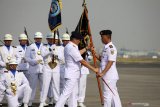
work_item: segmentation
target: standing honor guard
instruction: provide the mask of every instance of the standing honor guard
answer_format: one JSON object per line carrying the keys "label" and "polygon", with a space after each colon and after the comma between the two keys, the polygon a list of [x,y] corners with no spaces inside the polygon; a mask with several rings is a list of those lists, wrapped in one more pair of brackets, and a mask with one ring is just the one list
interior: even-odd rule
{"label": "standing honor guard", "polygon": [[[44,66],[43,71],[44,69],[43,80],[43,84],[41,98],[41,102],[39,107],[44,107],[45,105],[45,100],[46,102],[48,92],[50,93],[48,94],[53,94],[53,100],[55,104],[58,100],[60,95],[60,62],[64,62],[63,59],[64,61],[63,55],[64,57],[62,50],[61,51],[55,43],[54,45],[54,33],[49,33],[51,34],[48,34],[46,38],[48,43],[49,44],[44,45],[42,49],[41,48],[41,53],[43,57],[44,61]],[[55,38],[57,41],[58,37],[55,33]]]}
{"label": "standing honor guard", "polygon": [[103,51],[101,56],[96,55],[98,56],[97,57],[101,62],[101,73],[98,74],[98,76],[103,78],[102,81],[103,79],[104,88],[103,92],[104,98],[104,107],[122,107],[118,92],[116,84],[118,79],[119,79],[118,73],[116,67],[117,50],[115,46],[112,42],[111,39],[112,31],[110,30],[102,30],[100,33],[102,42],[105,46],[104,45]]}
{"label": "standing honor guard", "polygon": [[[81,68],[81,74],[80,79],[78,85],[78,107],[86,107],[84,104],[84,102],[86,94],[87,79],[87,77],[89,73],[89,69],[86,67],[82,65]],[[88,60],[92,60],[89,58],[91,58],[89,50],[88,52],[87,50],[85,59],[88,63],[90,61]]]}
{"label": "standing honor guard", "polygon": [[[11,45],[13,38],[11,34],[6,34],[4,37],[4,46],[1,46],[0,49],[0,79],[1,77],[4,72],[4,71],[8,71],[8,67],[10,67],[8,65],[10,60],[12,59],[10,58],[15,58],[15,55],[16,47],[11,46]],[[2,101],[4,96],[3,95],[0,91],[0,103]]]}
{"label": "standing honor guard", "polygon": [[70,107],[77,107],[77,95],[78,87],[78,83],[80,76],[80,72],[81,64],[85,66],[95,72],[98,72],[98,69],[95,68],[90,65],[84,60],[83,59],[78,48],[78,44],[79,44],[81,39],[83,39],[84,38],[80,34],[76,32],[72,32],[71,41],[66,45],[64,50],[65,62],[65,79],[66,79],[63,91],[58,101],[55,106],[56,107],[64,107],[65,104],[68,98],[69,98],[68,105]]}
{"label": "standing honor guard", "polygon": [[[60,93],[62,93],[64,87],[65,81],[64,75],[65,73],[65,60],[64,58],[64,63],[61,63],[60,68]],[[64,33],[62,37],[63,47],[63,51],[62,49],[63,53],[63,59],[64,57],[64,47],[69,43],[70,39],[70,35],[66,33],[65,34]]]}
{"label": "standing honor guard", "polygon": [[18,64],[16,60],[15,59],[11,59],[9,63],[9,71],[5,71],[0,80],[0,89],[6,97],[8,102],[8,107],[18,107],[19,105],[18,99],[19,101],[19,99],[23,99],[24,107],[28,107],[28,105],[30,97],[32,91],[29,85],[29,83],[25,76],[24,76],[23,72],[20,72],[16,71],[17,64]]}
{"label": "standing honor guard", "polygon": [[29,65],[25,58],[25,54],[27,47],[27,41],[28,39],[26,34],[20,34],[19,39],[19,43],[21,44],[17,46],[16,53],[15,52],[16,56],[15,54],[18,63],[17,70],[21,72],[23,72],[27,79],[28,79],[28,74],[29,76],[28,71]]}
{"label": "standing honor guard", "polygon": [[29,68],[28,70],[29,76],[28,80],[29,79],[30,86],[32,90],[31,98],[30,99],[29,106],[32,106],[32,102],[33,102],[35,98],[36,90],[38,83],[39,81],[40,87],[40,94],[42,90],[43,71],[43,58],[41,54],[41,48],[43,47],[43,43],[41,42],[43,37],[41,32],[36,32],[34,36],[35,43],[32,44],[28,47],[27,48],[25,56],[26,61],[29,63]]}

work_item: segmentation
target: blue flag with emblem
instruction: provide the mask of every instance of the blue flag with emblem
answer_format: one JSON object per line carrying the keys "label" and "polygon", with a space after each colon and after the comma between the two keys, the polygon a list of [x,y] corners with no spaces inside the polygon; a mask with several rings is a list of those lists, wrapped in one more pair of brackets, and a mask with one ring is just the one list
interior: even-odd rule
{"label": "blue flag with emblem", "polygon": [[59,0],[52,0],[49,13],[48,20],[49,27],[52,32],[56,31],[62,23],[61,20],[61,1]]}

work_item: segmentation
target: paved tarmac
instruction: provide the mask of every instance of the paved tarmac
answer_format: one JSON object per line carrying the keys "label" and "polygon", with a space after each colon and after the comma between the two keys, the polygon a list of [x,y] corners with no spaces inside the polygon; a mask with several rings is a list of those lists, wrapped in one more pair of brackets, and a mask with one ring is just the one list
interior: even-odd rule
{"label": "paved tarmac", "polygon": [[[124,107],[160,107],[160,65],[154,65],[142,64],[144,65],[138,64],[134,64],[130,65],[124,64],[119,64],[118,66],[118,70],[120,78],[120,79],[118,82],[118,86],[119,92],[123,106]],[[96,79],[94,74],[92,73],[88,76],[87,91],[85,103],[87,106],[88,107],[101,107],[98,91]],[[39,92],[37,92],[34,107],[38,107],[39,97]],[[8,106],[4,106],[2,107],[6,107]]]}

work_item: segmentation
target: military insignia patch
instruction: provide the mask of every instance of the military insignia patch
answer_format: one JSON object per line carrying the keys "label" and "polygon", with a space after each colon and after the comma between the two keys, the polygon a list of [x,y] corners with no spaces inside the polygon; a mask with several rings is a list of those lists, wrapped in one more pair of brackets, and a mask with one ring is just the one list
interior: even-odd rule
{"label": "military insignia patch", "polygon": [[114,50],[111,50],[111,54],[113,55],[114,54]]}
{"label": "military insignia patch", "polygon": [[58,3],[58,1],[53,1],[51,5],[51,16],[53,17],[57,16],[60,12],[60,7]]}
{"label": "military insignia patch", "polygon": [[113,46],[111,45],[108,46],[111,48],[113,48]]}

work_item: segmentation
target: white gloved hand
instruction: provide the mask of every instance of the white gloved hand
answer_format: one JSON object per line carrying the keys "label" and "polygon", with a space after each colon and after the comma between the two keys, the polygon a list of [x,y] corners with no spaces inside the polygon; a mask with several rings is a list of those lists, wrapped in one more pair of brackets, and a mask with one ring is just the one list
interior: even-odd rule
{"label": "white gloved hand", "polygon": [[9,96],[10,95],[14,96],[14,94],[11,89],[7,89],[6,92]]}
{"label": "white gloved hand", "polygon": [[42,60],[37,60],[37,64],[41,64],[42,62]]}

